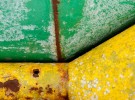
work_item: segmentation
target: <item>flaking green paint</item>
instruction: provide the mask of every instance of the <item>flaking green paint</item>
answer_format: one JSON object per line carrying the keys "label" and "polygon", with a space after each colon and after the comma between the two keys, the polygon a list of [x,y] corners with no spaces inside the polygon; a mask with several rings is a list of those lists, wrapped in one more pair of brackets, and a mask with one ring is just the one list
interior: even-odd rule
{"label": "flaking green paint", "polygon": [[0,37],[0,61],[10,60],[15,61],[49,61],[56,60],[55,41],[54,27],[53,20],[53,13],[51,3],[51,1],[49,0],[2,0],[0,2],[0,12],[1,10],[0,19],[1,22],[0,27],[0,32],[1,30]]}
{"label": "flaking green paint", "polygon": [[[57,61],[56,38],[55,36],[54,23],[52,4],[52,0],[0,0],[0,61],[53,61]],[[60,41],[63,59],[67,60],[77,55],[85,50],[89,49],[93,47],[93,45],[98,44],[109,36],[112,36],[126,27],[131,25],[135,20],[135,0],[79,0],[81,1],[75,0],[59,0],[58,9],[59,25]]]}
{"label": "flaking green paint", "polygon": [[84,51],[93,47],[93,45],[98,44],[103,40],[109,37],[122,30],[126,27],[130,25],[131,25],[131,23],[135,22],[135,1],[133,0],[80,0],[82,1],[74,0],[60,0],[61,2],[59,5],[59,12],[60,28],[62,51],[64,58],[69,59]]}

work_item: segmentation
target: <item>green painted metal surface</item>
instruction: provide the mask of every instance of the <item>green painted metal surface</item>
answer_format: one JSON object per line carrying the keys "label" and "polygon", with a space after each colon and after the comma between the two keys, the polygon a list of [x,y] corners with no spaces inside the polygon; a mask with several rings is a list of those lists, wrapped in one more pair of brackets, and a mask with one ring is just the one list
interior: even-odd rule
{"label": "green painted metal surface", "polygon": [[24,61],[48,61],[57,60],[56,56],[54,27],[53,20],[53,12],[51,2],[50,0],[0,0],[0,61],[8,60],[17,61],[15,60]]}
{"label": "green painted metal surface", "polygon": [[89,49],[93,47],[93,45],[94,45],[100,42],[106,38],[111,35],[113,35],[119,31],[123,30],[125,26],[126,27],[129,26],[134,20],[135,22],[135,0],[79,0],[81,1],[75,0],[59,0],[61,1],[59,5],[59,12],[60,28],[61,26],[60,33],[61,37],[62,53],[64,57],[64,58],[68,59],[75,56],[75,55],[79,53],[85,49]]}
{"label": "green painted metal surface", "polygon": [[[121,31],[123,28],[128,26],[135,21],[135,0],[79,0],[81,1],[75,0],[59,0],[59,3],[55,4],[57,0],[0,0],[0,61],[59,61],[58,54],[58,49],[59,49],[63,59],[67,60],[75,56],[79,53],[86,49],[91,48],[96,44],[102,42],[100,41],[104,39],[109,36],[114,35],[114,33]],[[59,41],[60,48],[57,47],[57,42],[56,33],[59,37]],[[57,13],[58,8],[58,15],[53,15]],[[58,32],[56,32],[56,28],[58,28]],[[59,18],[56,20],[57,16]]]}

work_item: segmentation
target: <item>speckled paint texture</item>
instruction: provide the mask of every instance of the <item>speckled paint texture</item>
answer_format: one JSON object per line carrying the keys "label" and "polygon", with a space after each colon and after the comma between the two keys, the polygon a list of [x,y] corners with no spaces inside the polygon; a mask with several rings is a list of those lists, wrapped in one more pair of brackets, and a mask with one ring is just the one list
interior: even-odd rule
{"label": "speckled paint texture", "polygon": [[69,81],[68,85],[69,89],[69,94],[70,100],[134,100],[135,98],[135,47],[135,26],[132,26],[132,27],[121,33],[115,37],[111,39],[97,47],[70,63],[68,72],[69,76]]}
{"label": "speckled paint texture", "polygon": [[73,61],[69,63],[31,63],[1,63],[0,66],[1,71],[0,72],[0,100],[134,100],[135,98],[135,41],[135,25],[130,28],[109,40],[97,47],[80,57]]}
{"label": "speckled paint texture", "polygon": [[0,100],[65,100],[66,97],[67,99],[67,87],[66,89],[67,80],[66,75],[67,77],[67,69],[66,64],[49,64],[35,63],[37,64],[31,63],[9,63],[1,63],[0,66],[1,71],[0,72]]}
{"label": "speckled paint texture", "polygon": [[54,24],[53,17],[53,12],[51,2],[50,0],[45,1],[43,0],[0,0],[0,56],[0,61],[45,61],[57,61],[56,49],[55,40]]}
{"label": "speckled paint texture", "polygon": [[61,38],[62,52],[65,59],[69,59],[75,56],[81,52],[86,49],[90,50],[95,44],[100,43],[100,41],[108,37],[117,33],[118,31],[123,30],[124,27],[129,25],[131,22],[135,21],[135,0],[79,0],[81,1],[75,0],[60,0],[59,9],[60,30]]}
{"label": "speckled paint texture", "polygon": [[68,60],[73,57],[77,55],[87,49],[98,43],[103,39],[114,34],[128,26],[135,20],[135,0],[79,0],[81,1],[75,0],[18,0],[0,0],[0,61],[44,61],[48,62],[49,61],[62,61]]}

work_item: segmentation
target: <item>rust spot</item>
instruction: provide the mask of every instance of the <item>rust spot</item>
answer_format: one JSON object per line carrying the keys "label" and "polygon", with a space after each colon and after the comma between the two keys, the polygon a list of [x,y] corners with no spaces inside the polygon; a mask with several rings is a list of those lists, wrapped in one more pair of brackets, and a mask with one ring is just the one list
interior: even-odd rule
{"label": "rust spot", "polygon": [[44,100],[48,100],[50,99],[44,98],[41,99]]}
{"label": "rust spot", "polygon": [[20,88],[19,83],[17,79],[13,79],[15,80],[9,80],[5,82],[3,86],[8,89],[9,89],[14,92],[18,92]]}
{"label": "rust spot", "polygon": [[63,87],[67,88],[67,83],[69,78],[68,77],[68,70],[67,69],[63,69],[60,65],[58,68],[58,70],[61,75],[60,74],[61,82],[58,84],[60,84],[59,91],[60,89],[58,96],[60,99],[61,100],[69,100],[68,96],[68,92],[66,91],[67,94],[66,95],[62,95],[61,92],[61,86],[65,86]]}
{"label": "rust spot", "polygon": [[38,93],[41,94],[43,92],[43,88],[41,87],[39,87]]}
{"label": "rust spot", "polygon": [[62,78],[66,80],[67,82],[69,80],[68,71],[64,71],[63,74]]}
{"label": "rust spot", "polygon": [[33,87],[29,90],[32,91],[37,91],[39,89],[35,87]]}
{"label": "rust spot", "polygon": [[43,91],[43,88],[42,87],[36,88],[38,87],[33,87],[31,89],[30,87],[30,92],[33,91],[37,91],[40,95]]}
{"label": "rust spot", "polygon": [[47,91],[47,93],[52,94],[52,88],[49,88]]}
{"label": "rust spot", "polygon": [[60,99],[61,100],[69,100],[68,95],[68,94],[65,96],[61,95],[61,93],[58,94],[58,95]]}
{"label": "rust spot", "polygon": [[62,72],[61,76],[61,80],[64,81],[68,81],[69,80],[68,71],[63,69],[62,67],[59,67],[58,70],[61,74]]}
{"label": "rust spot", "polygon": [[9,96],[14,97],[14,94],[12,93],[10,93]]}
{"label": "rust spot", "polygon": [[59,1],[57,0],[52,0],[53,9],[54,21],[55,31],[56,43],[57,51],[57,55],[58,61],[63,61],[61,50],[60,42],[59,35],[59,24],[58,11],[58,7]]}
{"label": "rust spot", "polygon": [[48,94],[52,94],[53,92],[52,87],[51,89],[49,84],[46,88],[46,90]]}
{"label": "rust spot", "polygon": [[4,86],[4,85],[1,81],[0,83],[0,88],[3,88]]}
{"label": "rust spot", "polygon": [[39,73],[40,73],[39,69],[33,69],[33,77],[39,77]]}
{"label": "rust spot", "polygon": [[26,100],[32,100],[32,98],[30,97],[25,97]]}

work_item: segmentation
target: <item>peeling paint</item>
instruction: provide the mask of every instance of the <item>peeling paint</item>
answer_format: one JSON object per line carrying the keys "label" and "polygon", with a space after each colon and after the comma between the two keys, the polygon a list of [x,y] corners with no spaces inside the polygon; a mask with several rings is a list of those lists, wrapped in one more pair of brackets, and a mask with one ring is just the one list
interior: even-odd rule
{"label": "peeling paint", "polygon": [[[66,70],[67,72],[67,68],[66,64],[55,64],[55,66],[51,65],[53,64],[31,63],[1,63],[0,66],[1,71],[0,72],[0,99],[3,100],[32,100],[30,99],[35,100],[67,100],[67,91],[66,85],[67,81],[65,82],[62,81],[61,76]],[[35,74],[33,78],[33,71],[38,71],[39,69],[40,71],[38,74],[38,78],[37,76],[37,72]],[[57,71],[59,70],[59,66],[61,66],[61,70],[63,70],[63,72]],[[10,74],[10,77],[4,78],[5,76],[9,76]]]}
{"label": "peeling paint", "polygon": [[[1,0],[0,3],[0,48],[1,48],[0,52],[1,56],[0,59],[2,61],[7,58],[11,58],[11,61],[17,57],[18,57],[20,61],[25,60],[29,61],[38,60],[36,61],[50,60],[57,61],[57,56],[56,51],[54,26],[53,17],[53,11],[51,5],[51,1],[47,1],[41,0],[38,6],[37,1],[27,0],[11,0],[13,1],[5,0]],[[40,9],[40,7],[45,7],[42,9]],[[3,53],[6,55],[1,54],[1,53]],[[37,6],[34,5],[36,4]],[[46,10],[47,8],[47,12]]]}
{"label": "peeling paint", "polygon": [[[21,61],[60,61],[69,59],[77,55],[78,52],[81,52],[89,47],[93,47],[92,46],[108,36],[113,35],[116,30],[123,28],[131,22],[129,21],[134,21],[135,16],[134,12],[135,12],[134,6],[135,4],[134,0],[102,0],[102,2],[99,0],[84,0],[80,1],[76,0],[72,1],[72,0],[63,1],[53,0],[39,0],[41,1],[33,0],[0,0],[0,55],[0,60],[4,62],[7,57],[12,59],[7,61],[15,61],[17,57]],[[104,55],[103,54],[104,59],[106,59]]]}
{"label": "peeling paint", "polygon": [[[116,31],[120,30],[125,26],[129,24],[131,20],[135,20],[135,1],[133,0],[101,0],[103,1],[97,0],[85,0],[83,8],[81,12],[80,5],[79,6],[80,8],[76,7],[76,8],[77,9],[73,8],[74,14],[79,8],[81,13],[82,12],[82,17],[78,22],[73,25],[71,24],[75,21],[74,17],[78,18],[79,15],[76,14],[76,15],[69,17],[70,22],[66,21],[68,22],[68,25],[63,25],[62,22],[64,19],[64,22],[67,17],[65,17],[62,12],[62,11],[66,9],[60,9],[61,13],[60,18],[66,18],[61,20],[61,27],[66,28],[62,30],[61,31],[61,38],[62,52],[65,58],[68,59],[74,57],[78,52],[82,52],[83,50],[91,47],[97,43],[98,43],[103,39],[110,35],[115,34]],[[74,4],[75,6],[76,2],[78,5],[79,3],[77,0],[72,3],[70,0],[68,5],[70,6]],[[73,27],[68,27],[70,25]],[[64,7],[62,5],[62,4],[60,6]],[[69,11],[67,14],[69,15]]]}

